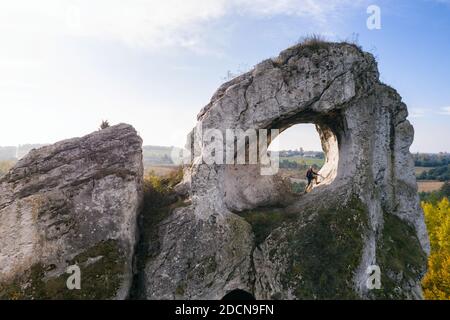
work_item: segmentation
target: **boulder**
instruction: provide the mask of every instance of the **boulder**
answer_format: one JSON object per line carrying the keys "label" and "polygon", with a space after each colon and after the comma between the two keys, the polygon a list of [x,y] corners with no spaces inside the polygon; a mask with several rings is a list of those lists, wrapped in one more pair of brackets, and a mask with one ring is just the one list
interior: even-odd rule
{"label": "boulder", "polygon": [[[19,299],[123,299],[127,297],[132,282],[132,264],[136,235],[136,222],[141,202],[143,183],[142,141],[132,126],[121,124],[82,137],[63,141],[34,150],[19,161],[0,181],[0,298]],[[66,283],[73,271],[67,273],[69,266],[78,266],[80,271],[81,288],[69,290]]]}

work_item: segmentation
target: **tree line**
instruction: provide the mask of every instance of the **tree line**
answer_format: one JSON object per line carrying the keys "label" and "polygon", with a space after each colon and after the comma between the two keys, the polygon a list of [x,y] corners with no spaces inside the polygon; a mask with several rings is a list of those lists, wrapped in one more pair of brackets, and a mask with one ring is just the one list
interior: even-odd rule
{"label": "tree line", "polygon": [[450,164],[446,165],[445,165],[434,168],[427,171],[425,171],[418,175],[417,179],[420,180],[430,180],[449,181],[450,179]]}
{"label": "tree line", "polygon": [[434,167],[445,166],[450,164],[450,154],[448,153],[439,153],[435,154],[421,153],[415,153],[417,154],[413,154],[414,162],[415,162],[415,166],[420,167]]}

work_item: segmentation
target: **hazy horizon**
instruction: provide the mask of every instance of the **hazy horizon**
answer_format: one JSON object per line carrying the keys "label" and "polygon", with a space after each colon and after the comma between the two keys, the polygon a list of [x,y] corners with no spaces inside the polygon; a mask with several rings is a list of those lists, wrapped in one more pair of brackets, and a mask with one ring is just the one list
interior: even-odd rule
{"label": "hazy horizon", "polygon": [[[287,129],[277,137],[277,147],[269,147],[269,150],[277,151],[286,150],[297,150],[301,148],[305,151],[323,151],[318,134],[315,129],[315,125],[311,124],[298,124]],[[143,146],[166,147],[176,147],[183,148],[185,144],[181,145],[148,144],[143,140]],[[0,148],[5,147],[17,147],[29,145],[47,145],[52,143],[28,143],[16,145],[0,145]],[[422,152],[425,153],[449,153],[448,149],[436,152]],[[413,153],[419,152],[421,151],[410,151]],[[98,130],[98,129],[91,131],[94,132]],[[71,136],[66,139],[72,138]],[[58,141],[54,141],[53,143]]]}

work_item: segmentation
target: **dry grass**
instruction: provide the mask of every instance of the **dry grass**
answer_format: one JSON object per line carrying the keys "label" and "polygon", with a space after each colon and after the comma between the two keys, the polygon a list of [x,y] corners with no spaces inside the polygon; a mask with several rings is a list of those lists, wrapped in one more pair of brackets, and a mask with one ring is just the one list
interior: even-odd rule
{"label": "dry grass", "polygon": [[418,181],[418,191],[421,192],[430,192],[440,190],[444,183],[445,182],[435,181],[430,181],[425,180],[421,181]]}
{"label": "dry grass", "polygon": [[326,38],[321,35],[317,34],[313,34],[302,38],[298,41],[301,46],[310,48],[314,50],[326,49],[328,47],[329,43]]}
{"label": "dry grass", "polygon": [[[326,37],[320,34],[311,34],[306,36],[299,39],[298,44],[302,46],[303,47],[309,48],[315,51],[318,50],[323,49],[327,49],[330,44],[333,44]],[[359,50],[363,50],[358,42],[358,36],[359,35],[355,34],[350,38],[345,40],[341,40],[340,43],[350,45],[358,49]]]}
{"label": "dry grass", "polygon": [[16,161],[11,160],[7,160],[9,161],[0,161],[0,177],[5,174],[14,166],[15,162]]}

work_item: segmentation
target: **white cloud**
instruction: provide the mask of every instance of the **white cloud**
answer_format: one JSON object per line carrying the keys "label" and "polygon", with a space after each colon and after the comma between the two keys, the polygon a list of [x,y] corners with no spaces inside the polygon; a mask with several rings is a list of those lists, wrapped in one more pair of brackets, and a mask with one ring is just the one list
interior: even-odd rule
{"label": "white cloud", "polygon": [[349,6],[354,6],[366,2],[364,0],[246,0],[92,0],[17,0],[0,3],[0,25],[2,32],[0,37],[4,37],[6,32],[28,36],[70,36],[91,37],[121,42],[131,46],[143,47],[151,49],[173,45],[191,47],[198,45],[201,38],[199,34],[205,31],[202,27],[203,23],[222,18],[230,14],[239,14],[244,18],[248,16],[264,17],[278,15],[287,15],[303,17],[320,24],[326,23],[328,15],[333,15]]}
{"label": "white cloud", "polygon": [[409,108],[409,117],[412,118],[422,118],[427,116],[428,115],[450,115],[450,106],[446,107],[443,107],[434,109],[420,108]]}
{"label": "white cloud", "polygon": [[450,115],[450,106],[446,107],[441,108],[441,112],[439,112],[440,114],[445,115]]}
{"label": "white cloud", "polygon": [[425,116],[427,112],[427,110],[423,108],[410,108],[409,111],[409,117],[412,118],[421,118]]}
{"label": "white cloud", "polygon": [[[230,19],[230,24],[223,23],[230,17],[239,19],[264,18],[280,15],[301,17],[306,25],[310,25],[319,32],[324,29],[315,26],[331,25],[329,17],[335,17],[348,8],[367,0],[48,0],[0,0],[0,106],[7,106],[7,112],[0,120],[0,144],[23,143],[34,141],[47,142],[84,133],[96,125],[104,114],[113,122],[117,120],[133,123],[149,132],[155,127],[163,126],[159,120],[147,125],[152,114],[148,110],[150,104],[157,113],[170,108],[160,106],[160,101],[153,101],[136,88],[122,80],[118,74],[127,74],[127,61],[116,69],[109,64],[98,63],[111,49],[121,46],[150,50],[185,48],[201,54],[217,53],[217,47],[226,46],[228,39],[235,36],[233,26],[236,19]],[[188,111],[175,126],[186,132],[192,124],[187,122],[195,118],[196,109]],[[133,108],[146,115],[138,117],[128,110]],[[187,102],[180,99],[178,109],[186,109]],[[132,59],[133,55],[122,49],[123,58]],[[173,118],[173,113],[160,117]],[[128,106],[126,111],[122,111],[123,106]],[[160,136],[146,133],[151,137]],[[108,46],[101,46],[107,42]]]}

